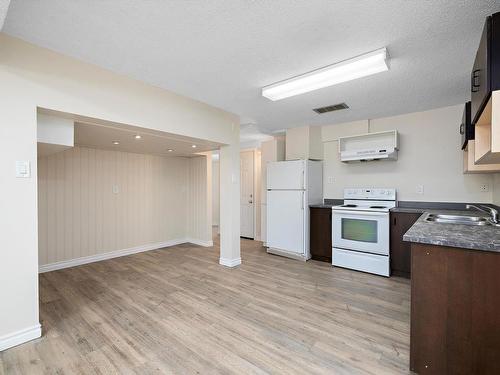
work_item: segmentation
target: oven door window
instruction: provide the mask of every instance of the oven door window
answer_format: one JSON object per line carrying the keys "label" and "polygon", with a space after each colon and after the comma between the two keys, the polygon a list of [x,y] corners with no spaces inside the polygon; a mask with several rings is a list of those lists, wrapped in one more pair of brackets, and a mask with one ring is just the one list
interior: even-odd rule
{"label": "oven door window", "polygon": [[341,228],[342,234],[342,239],[361,242],[374,243],[378,242],[377,228],[378,224],[377,220],[354,219],[348,218],[342,218]]}

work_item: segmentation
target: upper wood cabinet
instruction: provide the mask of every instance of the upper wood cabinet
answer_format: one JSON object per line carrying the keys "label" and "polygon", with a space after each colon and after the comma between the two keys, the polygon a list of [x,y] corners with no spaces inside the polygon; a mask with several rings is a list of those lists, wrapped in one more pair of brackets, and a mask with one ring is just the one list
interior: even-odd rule
{"label": "upper wood cabinet", "polygon": [[321,135],[321,126],[308,126],[306,127],[292,128],[286,129],[286,160],[310,159],[315,160],[323,160],[323,145]]}
{"label": "upper wood cabinet", "polygon": [[485,107],[475,125],[475,143],[474,158],[475,164],[496,164],[500,163],[500,90],[491,93],[490,97]]}
{"label": "upper wood cabinet", "polygon": [[464,173],[468,174],[473,173],[496,173],[500,172],[500,164],[475,164],[475,140],[469,140],[465,150],[463,154],[464,160]]}
{"label": "upper wood cabinet", "polygon": [[[464,155],[464,168],[466,172],[472,172],[499,171],[494,164],[500,164],[500,11],[487,18],[484,26],[471,75],[471,117],[475,130],[475,142]],[[477,169],[476,165],[482,166]],[[474,163],[470,163],[473,158]]]}
{"label": "upper wood cabinet", "polygon": [[471,114],[472,124],[477,124],[485,107],[486,107],[492,91],[500,90],[500,11],[487,18],[483,30],[471,74]]}

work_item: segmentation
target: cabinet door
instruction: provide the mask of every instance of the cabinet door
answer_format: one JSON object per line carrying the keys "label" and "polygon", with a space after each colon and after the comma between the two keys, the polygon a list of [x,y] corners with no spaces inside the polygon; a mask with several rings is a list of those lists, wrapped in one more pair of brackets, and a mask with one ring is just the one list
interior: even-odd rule
{"label": "cabinet door", "polygon": [[331,220],[332,216],[332,210],[329,208],[313,208],[310,209],[310,250],[312,259],[322,261],[331,262],[332,258],[332,224]]}
{"label": "cabinet door", "polygon": [[395,276],[399,276],[409,278],[411,271],[411,248],[410,243],[403,241],[403,236],[418,219],[421,215],[421,213],[400,213],[392,212],[391,215],[390,244],[390,252],[391,274]]}
{"label": "cabinet door", "polygon": [[[447,279],[446,268],[447,253],[439,247],[413,245],[412,254],[411,308],[410,361],[410,369],[418,373],[427,374],[447,374],[446,367],[446,333],[447,293]],[[461,250],[455,250],[458,255],[462,255]]]}
{"label": "cabinet door", "polygon": [[500,254],[495,252],[468,250],[464,249],[422,244],[412,244],[411,316],[410,355],[410,369],[420,374],[455,374],[459,375],[480,374],[500,374],[500,362],[497,357],[500,352],[500,301],[498,297],[498,285],[500,285]]}
{"label": "cabinet door", "polygon": [[480,43],[476,55],[471,76],[471,114],[472,124],[475,125],[483,108],[486,103],[487,96],[490,91],[489,72],[489,57],[490,50],[489,46],[490,38],[490,30],[491,18],[488,18],[484,26],[483,32],[481,36]]}

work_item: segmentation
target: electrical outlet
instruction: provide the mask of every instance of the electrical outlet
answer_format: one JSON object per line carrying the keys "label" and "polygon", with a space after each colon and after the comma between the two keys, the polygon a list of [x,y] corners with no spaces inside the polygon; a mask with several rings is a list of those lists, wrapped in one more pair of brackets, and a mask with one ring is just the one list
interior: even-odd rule
{"label": "electrical outlet", "polygon": [[489,190],[489,188],[488,184],[484,184],[480,185],[480,191],[483,192],[488,192]]}
{"label": "electrical outlet", "polygon": [[416,193],[419,194],[424,194],[424,185],[417,185],[416,188]]}
{"label": "electrical outlet", "polygon": [[328,184],[333,184],[334,182],[334,178],[330,176],[329,178],[328,176]]}

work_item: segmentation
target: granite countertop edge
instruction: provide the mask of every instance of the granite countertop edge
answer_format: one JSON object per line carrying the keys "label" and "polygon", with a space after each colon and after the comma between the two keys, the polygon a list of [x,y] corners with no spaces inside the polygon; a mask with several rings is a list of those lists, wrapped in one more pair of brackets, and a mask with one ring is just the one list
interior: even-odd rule
{"label": "granite countertop edge", "polygon": [[[426,215],[422,214],[412,227],[403,235],[403,240],[407,242],[444,246],[474,250],[496,252],[500,252],[500,227],[492,226],[474,226],[454,224],[432,223],[424,221]],[[470,216],[474,216],[478,214],[477,212],[448,210],[427,210],[423,213],[441,213]]]}
{"label": "granite countertop edge", "polygon": [[335,205],[331,204],[312,204],[308,206],[311,208],[321,208],[330,209]]}

